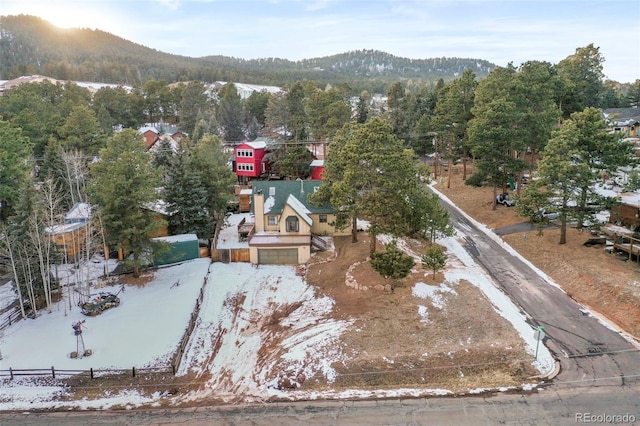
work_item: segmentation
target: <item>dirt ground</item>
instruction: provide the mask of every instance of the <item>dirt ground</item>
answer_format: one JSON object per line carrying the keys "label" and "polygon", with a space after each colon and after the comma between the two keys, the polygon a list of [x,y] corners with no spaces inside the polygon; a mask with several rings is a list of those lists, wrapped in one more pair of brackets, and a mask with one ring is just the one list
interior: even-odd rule
{"label": "dirt ground", "polygon": [[[451,285],[455,293],[441,293],[445,307],[437,308],[429,301],[412,295],[412,289],[417,282],[436,286],[444,281],[442,273],[435,276],[423,270],[421,265],[416,265],[410,276],[400,281],[394,291],[374,289],[375,285],[391,284],[390,279],[383,279],[366,261],[369,251],[369,235],[361,232],[357,243],[351,243],[351,237],[335,237],[336,253],[329,262],[310,265],[306,275],[307,281],[336,300],[335,315],[339,318],[356,320],[342,338],[349,360],[334,366],[338,374],[331,388],[360,388],[364,389],[405,387],[450,390],[454,392],[464,392],[470,389],[520,385],[524,382],[532,382],[531,377],[537,374],[531,365],[533,357],[525,352],[521,338],[509,323],[495,312],[482,292],[474,286],[464,281]],[[353,280],[361,285],[366,285],[369,290],[358,290],[345,285],[346,280]],[[427,248],[423,242],[412,241],[412,251],[421,253]],[[424,321],[418,312],[419,304],[428,310],[428,320]]]}
{"label": "dirt ground", "polygon": [[[574,228],[569,228],[567,234],[567,244],[559,245],[560,233],[559,229],[545,229],[541,235],[536,231],[511,234],[502,237],[512,247],[543,271],[558,284],[574,299],[607,319],[632,336],[640,337],[640,267],[635,261],[628,261],[627,257],[606,253],[602,246],[587,247],[583,245],[591,236],[589,232],[581,232]],[[493,197],[492,188],[475,188],[464,185],[460,169],[455,169],[448,189],[448,178],[435,186],[464,211],[478,221],[493,229],[510,224],[528,220],[519,216],[514,208],[499,206],[493,211],[491,202]]]}

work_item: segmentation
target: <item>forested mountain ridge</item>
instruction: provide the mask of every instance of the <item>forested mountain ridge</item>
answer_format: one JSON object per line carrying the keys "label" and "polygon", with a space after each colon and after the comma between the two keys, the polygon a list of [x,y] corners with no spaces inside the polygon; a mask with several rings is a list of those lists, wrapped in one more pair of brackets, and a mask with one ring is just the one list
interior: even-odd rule
{"label": "forested mountain ridge", "polygon": [[61,29],[40,18],[24,15],[14,16],[0,16],[0,79],[12,79],[22,75],[43,74],[57,79],[138,85],[150,79],[163,80],[169,82],[195,80],[210,82],[218,80],[283,86],[287,86],[296,81],[307,80],[336,85],[346,83],[355,90],[367,90],[381,92],[392,82],[408,78],[416,82],[433,82],[441,78],[447,81],[457,77],[466,69],[471,69],[479,77],[485,76],[496,66],[486,60],[455,58],[409,59],[374,50],[360,50],[325,57],[293,61],[277,58],[247,60],[224,56],[210,56],[194,58],[170,54],[140,45],[103,31],[87,29]]}
{"label": "forested mountain ridge", "polygon": [[306,59],[299,62],[302,66],[319,69],[327,69],[341,74],[365,77],[382,76],[409,78],[432,78],[458,77],[467,69],[472,69],[477,76],[486,76],[496,65],[484,60],[465,58],[440,58],[418,59],[401,58],[384,52],[373,50],[359,50],[322,58]]}

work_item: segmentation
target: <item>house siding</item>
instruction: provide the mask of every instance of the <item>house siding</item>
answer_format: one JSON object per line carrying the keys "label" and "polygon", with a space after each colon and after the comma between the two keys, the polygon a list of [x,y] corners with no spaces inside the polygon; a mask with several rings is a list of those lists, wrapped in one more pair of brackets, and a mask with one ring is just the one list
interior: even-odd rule
{"label": "house siding", "polygon": [[50,239],[59,253],[66,253],[67,259],[75,259],[80,256],[81,252],[85,249],[86,239],[87,225],[83,223],[71,223],[73,224],[59,226],[49,230],[50,234]]}
{"label": "house siding", "polygon": [[341,230],[337,230],[331,223],[334,223],[336,220],[336,214],[326,214],[327,218],[327,223],[321,223],[319,218],[321,214],[311,214],[313,221],[313,225],[311,229],[311,233],[315,235],[333,235],[337,236],[348,235],[350,234],[351,230],[349,226]]}
{"label": "house siding", "polygon": [[[243,143],[235,147],[234,151],[235,159],[235,172],[238,177],[258,177],[266,170],[263,170],[263,161],[265,154],[265,148],[261,147],[257,148],[247,143]],[[251,153],[248,156],[239,154],[239,153]]]}
{"label": "house siding", "polygon": [[640,227],[640,210],[639,206],[624,204],[620,204],[612,208],[609,222],[616,224],[620,224],[622,226],[631,226]]}
{"label": "house siding", "polygon": [[[282,214],[280,218],[279,229],[280,235],[311,235],[311,226],[302,219],[297,214],[291,207],[287,205],[284,209]],[[298,227],[299,227],[297,232],[287,232],[286,218],[290,216],[296,216],[298,219]]]}

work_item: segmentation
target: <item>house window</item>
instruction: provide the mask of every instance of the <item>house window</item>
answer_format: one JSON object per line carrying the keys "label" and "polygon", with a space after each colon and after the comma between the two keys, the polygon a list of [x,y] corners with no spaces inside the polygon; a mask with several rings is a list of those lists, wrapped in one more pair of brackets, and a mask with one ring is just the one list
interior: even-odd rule
{"label": "house window", "polygon": [[238,157],[253,157],[253,150],[239,149],[238,148],[236,155]]}
{"label": "house window", "polygon": [[319,217],[319,222],[322,223],[327,223],[327,215],[325,214],[320,214]]}
{"label": "house window", "polygon": [[278,224],[278,216],[270,215],[269,215],[267,219],[268,225],[270,226],[274,226]]}
{"label": "house window", "polygon": [[253,172],[254,168],[254,165],[252,164],[238,163],[237,166],[237,170],[240,171],[248,171]]}
{"label": "house window", "polygon": [[286,231],[289,232],[299,232],[299,222],[297,217],[295,216],[288,216],[286,220]]}

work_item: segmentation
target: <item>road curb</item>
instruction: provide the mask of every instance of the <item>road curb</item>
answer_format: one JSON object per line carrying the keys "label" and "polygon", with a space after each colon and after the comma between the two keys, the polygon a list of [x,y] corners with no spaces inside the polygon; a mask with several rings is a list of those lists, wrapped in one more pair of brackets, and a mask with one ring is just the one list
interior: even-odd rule
{"label": "road curb", "polygon": [[540,376],[539,377],[544,380],[553,380],[560,372],[561,367],[560,362],[559,360],[555,359],[554,360],[554,367],[548,374]]}

